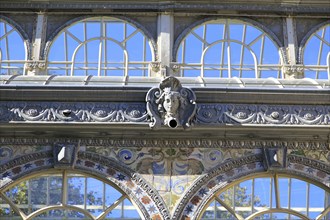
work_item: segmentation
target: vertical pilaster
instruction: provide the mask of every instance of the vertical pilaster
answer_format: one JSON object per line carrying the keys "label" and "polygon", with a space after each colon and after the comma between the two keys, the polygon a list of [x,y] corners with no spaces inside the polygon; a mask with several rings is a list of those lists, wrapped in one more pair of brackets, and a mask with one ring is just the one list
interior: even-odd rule
{"label": "vertical pilaster", "polygon": [[296,63],[296,33],[294,24],[293,19],[292,17],[287,17],[286,20],[287,38],[287,45],[288,51],[289,61],[291,65],[295,65]]}
{"label": "vertical pilaster", "polygon": [[28,75],[41,75],[45,74],[45,61],[41,59],[41,55],[46,36],[47,18],[44,13],[38,13],[36,21],[34,36],[33,40],[32,53],[32,60],[29,61],[27,65],[28,73]]}
{"label": "vertical pilaster", "polygon": [[289,17],[286,18],[286,24],[284,28],[286,37],[284,37],[285,41],[285,45],[287,49],[286,51],[288,59],[288,63],[284,64],[284,70],[283,70],[285,78],[302,78],[303,76],[303,70],[302,66],[297,65],[297,39],[295,23],[293,18],[289,16]]}
{"label": "vertical pilaster", "polygon": [[158,48],[158,52],[160,64],[160,75],[163,76],[172,75],[172,72],[170,67],[172,59],[173,40],[174,26],[174,18],[172,14],[168,13],[163,13],[158,16],[158,37],[157,42]]}

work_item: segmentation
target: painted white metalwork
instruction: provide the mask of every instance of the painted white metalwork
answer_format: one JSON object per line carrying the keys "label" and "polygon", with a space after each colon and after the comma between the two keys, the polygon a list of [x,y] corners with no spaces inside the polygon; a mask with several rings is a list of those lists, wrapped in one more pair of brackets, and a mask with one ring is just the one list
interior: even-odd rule
{"label": "painted white metalwork", "polygon": [[105,17],[98,17],[85,19],[74,24],[64,29],[58,36],[52,44],[48,57],[48,64],[47,73],[51,74],[71,76],[83,75],[106,76],[149,76],[148,69],[148,65],[150,61],[154,60],[153,50],[148,38],[138,29],[128,22],[113,18]]}
{"label": "painted white metalwork", "polygon": [[[287,219],[295,219],[296,216],[302,219],[323,219],[330,210],[328,200],[330,196],[329,191],[314,185],[306,181],[276,174],[272,176],[257,177],[243,181],[239,183],[235,183],[215,194],[209,205],[200,216],[202,220],[231,219],[237,218],[252,219],[279,219],[276,215],[281,213]],[[320,201],[315,201],[316,194]]]}
{"label": "painted white metalwork", "polygon": [[[1,218],[7,216],[11,219],[21,219],[28,220],[36,218],[41,219],[81,219],[82,217],[94,220],[101,219],[110,219],[114,218],[125,219],[141,219],[135,207],[130,201],[128,196],[113,186],[91,177],[64,171],[62,172],[39,175],[33,178],[27,179],[0,193],[0,209],[6,213],[1,213]],[[13,215],[15,212],[18,216]]]}
{"label": "painted white metalwork", "polygon": [[0,75],[20,75],[25,74],[26,70],[25,69],[25,62],[27,59],[27,48],[25,43],[22,37],[15,27],[14,27],[4,20],[0,18]]}
{"label": "painted white metalwork", "polygon": [[329,24],[322,27],[313,34],[308,40],[304,48],[303,48],[305,75],[306,78],[323,79],[330,79],[330,24]]}
{"label": "painted white metalwork", "polygon": [[279,49],[267,34],[261,30],[243,21],[226,19],[203,23],[191,31],[181,43],[177,56],[177,60],[182,63],[181,76],[188,77],[196,76],[207,77],[211,77],[230,78],[234,77],[245,78],[265,78],[270,77],[279,78],[283,78],[281,71],[281,59]]}

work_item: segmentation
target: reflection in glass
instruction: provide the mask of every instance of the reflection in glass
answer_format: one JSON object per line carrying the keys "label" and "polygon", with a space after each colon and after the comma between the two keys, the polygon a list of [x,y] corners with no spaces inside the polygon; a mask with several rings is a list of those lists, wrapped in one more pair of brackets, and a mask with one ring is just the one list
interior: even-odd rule
{"label": "reflection in glass", "polygon": [[[288,213],[278,211],[278,209],[286,209],[290,212],[290,210],[298,212],[313,220],[326,209],[328,206],[327,202],[329,199],[325,190],[312,184],[299,179],[283,177],[279,175],[279,177],[267,177],[255,178],[238,183],[220,193],[218,197],[213,197],[212,201],[202,214],[202,219],[227,219],[221,214],[217,215],[216,210],[220,210],[229,214],[229,209],[244,218],[247,218],[253,214],[257,215],[254,219],[301,219],[293,213]],[[279,192],[276,193],[275,181],[278,181]],[[220,204],[221,201],[229,207],[228,210]],[[258,212],[266,212],[261,215],[258,216]],[[278,195],[280,202],[277,201],[276,194]],[[277,203],[279,203],[279,207],[277,207]],[[273,213],[269,211],[273,209]]]}
{"label": "reflection in glass", "polygon": [[[122,219],[141,219],[139,213],[129,199],[116,188],[98,179],[80,174],[66,173],[59,174],[53,174],[43,175],[20,182],[3,193],[14,203],[15,205],[27,215],[34,213],[38,216],[32,219],[46,219],[50,220],[61,219],[71,220],[76,219],[91,219],[83,212],[87,212],[95,217],[102,217],[102,219],[111,219],[115,218]],[[12,209],[4,200],[0,199],[0,220],[9,220],[21,219],[21,217],[15,218],[17,216]],[[59,205],[61,208],[52,207],[51,210],[40,213],[41,209],[46,207]],[[63,186],[68,187],[65,189],[67,202],[63,201],[62,195],[63,193]],[[77,207],[78,211],[64,206],[71,205]],[[68,180],[64,185],[63,181],[64,179]],[[118,203],[118,200],[123,201]]]}

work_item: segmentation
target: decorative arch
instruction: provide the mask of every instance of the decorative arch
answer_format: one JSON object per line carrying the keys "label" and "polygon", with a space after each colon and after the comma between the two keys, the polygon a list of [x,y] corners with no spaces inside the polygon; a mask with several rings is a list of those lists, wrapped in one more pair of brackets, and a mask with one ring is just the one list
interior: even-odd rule
{"label": "decorative arch", "polygon": [[[328,20],[323,22],[322,22],[316,25],[310,29],[307,33],[302,39],[299,43],[299,48],[302,49],[306,44],[311,36],[316,32],[323,27],[325,27],[325,26],[330,24],[330,20]],[[300,53],[299,55],[301,55]]]}
{"label": "decorative arch", "polygon": [[[317,25],[312,28],[305,36],[302,40],[299,45],[299,63],[304,65],[305,69],[305,78],[324,79],[330,79],[330,21],[328,20]],[[305,57],[305,55],[307,52],[309,56]],[[321,32],[320,34],[317,32]]]}
{"label": "decorative arch", "polygon": [[[53,156],[53,152],[49,151],[45,151],[22,156],[12,160],[1,166],[0,171],[0,194],[12,186],[17,182],[28,177],[36,176],[46,171],[49,172],[59,170],[63,170],[63,172],[78,173],[86,174],[102,181],[113,185],[120,191],[126,194],[134,203],[138,208],[141,215],[146,219],[169,219],[170,217],[169,212],[163,200],[156,190],[146,181],[139,175],[135,173],[124,165],[112,159],[104,157],[94,153],[88,152],[79,152],[77,158],[74,168],[67,168],[56,167]],[[49,209],[61,209],[66,208],[71,209],[72,207],[67,204],[63,206],[57,206],[46,208]],[[38,211],[39,212],[32,215],[34,216],[43,211]]]}
{"label": "decorative arch", "polygon": [[[31,56],[31,45],[28,34],[24,31],[20,25],[11,19],[0,14],[0,23],[2,26],[1,28],[7,29],[7,25],[11,26],[11,30],[7,31],[1,31],[0,37],[0,41],[4,41],[3,45],[4,45],[3,50],[0,46],[0,59],[1,69],[5,69],[9,75],[19,74],[24,76],[25,72],[25,66],[26,62]],[[18,54],[15,54],[15,51],[20,51],[24,49],[24,56],[18,59]],[[19,39],[15,39],[15,44],[7,42],[12,38],[15,38],[18,37],[21,39],[21,42],[17,41]],[[14,71],[19,71],[13,73],[9,72],[11,68]],[[9,66],[6,68],[2,68],[3,65]],[[12,56],[13,51],[15,58],[13,59]],[[13,34],[17,36],[13,37]],[[11,61],[15,60],[15,62]]]}
{"label": "decorative arch", "polygon": [[[283,47],[281,42],[271,30],[254,20],[242,18],[238,19],[231,19],[224,17],[222,18],[208,18],[195,22],[182,32],[176,40],[174,45],[173,56],[177,62],[182,62],[182,66],[181,75],[184,76],[184,71],[201,71],[200,75],[203,77],[214,77],[215,71],[220,71],[220,77],[239,77],[256,78],[269,76],[267,77],[282,78],[279,64],[284,62],[285,55],[281,47]],[[202,50],[194,53],[200,54],[199,52],[203,53],[203,49],[215,43],[215,41],[210,41],[210,34],[207,34],[206,26],[215,25],[213,24],[224,25],[224,29],[230,25],[235,24],[242,25],[244,29],[242,33],[244,39],[240,42],[242,49],[237,53],[241,53],[240,67],[232,68],[238,64],[228,64],[226,68],[226,59],[224,62],[223,57],[227,56],[226,49],[220,49],[219,56],[220,58],[222,56],[220,63],[217,63],[210,65],[205,65],[204,60],[200,59],[200,63],[196,62],[189,63],[184,60],[185,52],[182,51],[186,40],[190,37],[193,36],[200,40],[203,46]],[[262,33],[262,45],[266,40],[268,44],[273,45],[276,49],[279,56],[277,61],[274,63],[261,66],[257,69],[253,64],[247,63],[251,61],[243,61],[245,58],[243,54],[245,50],[251,50],[245,45],[246,33],[246,27],[255,29]],[[217,41],[222,40],[222,48],[229,47],[230,43],[237,43],[241,40],[232,41],[234,39],[228,40],[227,35],[230,36],[228,30],[221,30],[221,34],[225,35]],[[199,29],[203,26],[203,36],[198,36],[194,31]],[[259,63],[263,64],[264,57],[261,53]],[[228,71],[228,69],[235,69],[232,73],[223,73],[223,71]],[[190,73],[194,76],[200,74],[196,73]],[[250,67],[241,67],[244,64]],[[194,48],[201,46],[199,45],[195,45]],[[264,51],[263,45],[261,47],[262,51]],[[221,66],[216,68],[216,64]],[[236,73],[236,68],[240,72]],[[205,72],[210,72],[210,74],[205,74]],[[254,74],[250,73],[254,70]],[[177,59],[180,57],[181,61]],[[263,72],[268,71],[267,74]]]}
{"label": "decorative arch", "polygon": [[[186,192],[179,203],[175,207],[173,215],[173,219],[198,219],[205,208],[211,201],[215,194],[221,190],[227,189],[235,183],[257,177],[268,175],[282,175],[297,178],[302,178],[326,190],[326,188],[330,194],[329,186],[330,182],[330,166],[315,160],[294,155],[288,155],[287,159],[288,163],[286,170],[282,169],[278,171],[273,170],[268,172],[264,165],[262,153],[241,158],[225,162],[221,164],[196,180]],[[281,211],[287,212],[285,209]]]}
{"label": "decorative arch", "polygon": [[[93,16],[83,16],[72,19],[61,26],[48,38],[43,55],[44,59],[48,59],[48,66],[54,69],[58,68],[60,62],[51,63],[50,58],[52,47],[60,36],[69,29],[86,22],[92,22],[98,19],[100,20],[101,29],[99,36],[94,36],[101,41],[108,41],[118,45],[121,43],[124,45],[126,54],[126,44],[132,36],[124,36],[125,39],[121,42],[119,42],[115,39],[107,36],[107,23],[112,22],[120,22],[125,25],[125,34],[126,32],[126,24],[136,29],[133,33],[133,35],[142,34],[144,45],[141,46],[143,51],[139,51],[142,60],[133,60],[132,64],[128,59],[129,68],[127,66],[124,60],[123,63],[126,76],[128,71],[134,72],[132,71],[144,70],[144,76],[147,76],[148,72],[148,63],[157,59],[157,48],[155,40],[150,32],[141,24],[132,19],[122,16],[101,16],[97,17]],[[80,44],[86,47],[82,53],[85,53],[85,66],[80,68],[82,70],[86,70],[86,75],[90,75],[87,70],[98,70],[98,76],[100,73],[100,64],[98,66],[94,65],[92,67],[86,66],[87,62],[86,59],[90,59],[86,56],[87,50],[87,43],[90,43],[92,38],[87,36],[86,30],[84,30],[84,35],[83,40],[78,39],[74,34],[68,34]],[[100,49],[102,54],[96,54],[96,56],[101,56],[99,63],[105,66],[102,70],[106,73],[100,75],[102,75],[106,75],[107,71],[118,69],[118,61],[113,61],[113,66],[109,66],[106,57],[106,42],[101,45],[95,45]],[[67,63],[64,67],[60,67],[66,70],[66,75],[75,75],[72,73],[68,74],[68,69],[72,70]],[[64,58],[66,59],[65,63],[76,62],[68,58]],[[132,73],[134,77],[136,73]],[[125,54],[125,60],[127,57]],[[62,54],[68,53],[66,52]]]}
{"label": "decorative arch", "polygon": [[[210,21],[214,21],[224,19],[229,19],[229,17],[219,17],[215,18],[213,17],[209,17],[197,21],[188,26],[177,38],[175,41],[174,45],[173,56],[175,59],[180,44],[185,37],[195,28],[205,23]],[[259,28],[267,33],[272,39],[276,44],[279,47],[283,47],[283,44],[274,33],[274,32],[262,24],[252,19],[246,18],[240,18],[238,19],[248,23],[249,23]]]}

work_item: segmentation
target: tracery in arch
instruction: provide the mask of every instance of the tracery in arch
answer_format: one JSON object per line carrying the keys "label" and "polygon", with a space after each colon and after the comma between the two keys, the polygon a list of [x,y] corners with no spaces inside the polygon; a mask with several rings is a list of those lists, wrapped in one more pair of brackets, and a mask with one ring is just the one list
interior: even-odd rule
{"label": "tracery in arch", "polygon": [[188,35],[182,40],[177,53],[177,62],[182,63],[181,76],[190,77],[194,77],[198,76],[205,77],[211,77],[230,78],[234,77],[245,78],[265,78],[270,77],[279,78],[283,78],[281,71],[281,60],[278,46],[272,40],[267,34],[260,29],[246,22],[237,20],[227,19],[209,21],[192,29]]}
{"label": "tracery in arch", "polygon": [[305,69],[304,73],[306,78],[319,79],[330,79],[330,24],[327,24],[319,29],[311,35],[306,43],[305,47],[303,49],[303,62]]}
{"label": "tracery in arch", "polygon": [[[212,201],[222,207],[217,210],[221,211],[225,211],[229,218],[236,219],[242,219],[249,216],[251,220],[261,215],[272,213],[286,213],[290,215],[297,216],[303,219],[308,219],[305,214],[309,211],[315,216],[314,212],[322,211],[317,215],[322,219],[330,211],[329,196],[330,192],[329,183],[330,178],[329,167],[327,164],[314,160],[300,156],[290,154],[287,158],[287,167],[284,169],[264,171],[268,169],[264,166],[263,156],[260,154],[256,154],[233,160],[229,160],[221,164],[196,180],[192,186],[185,193],[180,202],[177,203],[173,216],[175,219],[199,219],[208,208]],[[284,191],[288,192],[288,187],[283,189],[279,188],[279,178],[287,179],[288,178],[300,180],[304,183],[309,182],[309,185],[305,189],[309,187],[308,191],[311,196],[311,190],[313,184],[326,192],[326,198],[323,200],[325,203],[321,211],[319,207],[311,206],[312,202],[308,199],[309,204],[306,205],[305,210],[300,209],[300,204],[294,204],[290,194],[291,204],[288,199],[278,199],[279,195]],[[268,178],[268,184],[259,184],[262,185],[268,185],[269,190],[274,189],[264,200],[268,200],[268,209],[259,210],[259,214],[256,210],[261,208],[256,208],[252,206],[252,197],[248,198],[246,190],[238,189],[241,195],[240,200],[234,197],[235,200],[230,200],[231,204],[227,204],[219,199],[215,200],[215,196],[234,186],[235,184],[257,178]],[[222,219],[219,217],[211,217],[208,219]],[[242,202],[242,198],[245,198],[246,202]],[[281,201],[287,202],[286,204],[281,204]],[[252,195],[252,186],[249,192]],[[305,191],[306,200],[307,202],[307,192]],[[313,193],[319,193],[316,189]],[[244,213],[236,213],[237,210]],[[242,215],[248,211],[252,212]],[[235,209],[236,205],[240,209]],[[231,195],[235,194],[232,190]],[[295,210],[290,208],[298,208]],[[239,205],[241,203],[246,205]],[[307,206],[309,207],[307,212]],[[306,213],[300,213],[305,211]]]}
{"label": "tracery in arch", "polygon": [[[79,152],[74,169],[69,168],[55,169],[53,154],[51,151],[44,151],[21,156],[7,162],[0,167],[0,202],[0,219],[12,219],[16,216],[20,219],[33,219],[45,211],[58,210],[72,210],[84,214],[87,219],[125,219],[127,215],[132,219],[169,219],[169,213],[162,199],[156,190],[138,174],[136,174],[123,164],[110,158],[89,152]],[[55,187],[52,195],[44,195],[43,198],[48,198],[53,197],[55,200],[46,204],[42,203],[43,207],[33,210],[33,204],[31,204],[31,213],[26,214],[20,209],[19,204],[15,204],[6,193],[7,191],[15,188],[19,182],[38,177],[52,178],[54,176],[59,178],[54,180],[58,187]],[[95,198],[95,193],[88,194],[89,181],[92,185],[92,189],[103,189],[97,193],[103,200]],[[109,190],[115,189],[119,192],[110,194],[110,201],[103,197],[108,195],[107,190],[107,185],[111,186]],[[70,194],[70,179],[74,186],[79,186],[79,180],[81,183],[81,187],[71,187],[74,192]],[[123,213],[123,206],[127,205],[127,214]],[[119,212],[114,216],[107,216],[116,213],[116,208],[121,211],[119,216]],[[90,200],[86,200],[90,194],[93,194]],[[116,202],[111,203],[112,198],[117,199]],[[131,217],[137,213],[140,215],[136,217]],[[56,198],[56,193],[61,195]],[[78,195],[83,194],[84,199],[80,196]],[[12,199],[18,198],[15,195]],[[87,191],[82,189],[87,187]],[[66,215],[61,213],[58,215]]]}
{"label": "tracery in arch", "polygon": [[[142,219],[137,209],[133,204],[129,197],[117,187],[109,182],[105,182],[88,175],[71,171],[70,172],[62,171],[53,171],[29,178],[17,183],[8,189],[1,192],[2,202],[6,202],[7,204],[2,203],[0,207],[0,219],[6,219],[6,215],[10,219],[65,219]],[[20,213],[20,217],[16,216]]]}
{"label": "tracery in arch", "polygon": [[48,55],[48,64],[47,73],[59,75],[72,75],[119,76],[149,76],[148,63],[153,60],[154,56],[151,44],[150,39],[144,35],[142,31],[133,25],[125,21],[116,18],[104,17],[96,17],[94,18],[87,18],[75,23],[61,31],[55,39],[50,48]]}
{"label": "tracery in arch", "polygon": [[21,75],[25,73],[25,62],[27,59],[27,51],[25,43],[23,38],[17,29],[6,21],[0,18],[0,75]]}
{"label": "tracery in arch", "polygon": [[302,179],[295,178],[283,175],[266,175],[259,177],[253,178],[237,183],[218,191],[212,198],[199,217],[203,220],[212,219],[298,219],[324,219],[327,214],[329,207],[330,190],[323,189]]}

